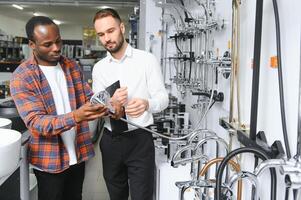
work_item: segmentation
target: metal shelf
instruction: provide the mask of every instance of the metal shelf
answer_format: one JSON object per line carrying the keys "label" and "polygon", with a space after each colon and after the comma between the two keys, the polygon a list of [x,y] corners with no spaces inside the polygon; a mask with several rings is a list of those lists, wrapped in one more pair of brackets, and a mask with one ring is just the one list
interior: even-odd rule
{"label": "metal shelf", "polygon": [[14,72],[14,71],[20,64],[20,62],[0,62],[0,72],[12,72],[10,73]]}

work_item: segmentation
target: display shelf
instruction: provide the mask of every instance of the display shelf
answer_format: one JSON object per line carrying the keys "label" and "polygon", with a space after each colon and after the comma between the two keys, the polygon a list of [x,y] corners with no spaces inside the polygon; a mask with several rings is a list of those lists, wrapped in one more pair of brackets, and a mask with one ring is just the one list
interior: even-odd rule
{"label": "display shelf", "polygon": [[12,62],[4,61],[0,61],[0,72],[14,72],[14,71],[20,64],[20,62]]}

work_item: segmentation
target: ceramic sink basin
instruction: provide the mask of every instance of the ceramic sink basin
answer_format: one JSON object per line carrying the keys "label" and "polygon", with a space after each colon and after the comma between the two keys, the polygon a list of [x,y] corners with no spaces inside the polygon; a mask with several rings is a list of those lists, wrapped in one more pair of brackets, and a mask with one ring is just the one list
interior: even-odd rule
{"label": "ceramic sink basin", "polygon": [[[13,100],[10,100],[0,103],[0,117],[5,118],[7,118],[11,120],[12,122],[11,129],[16,130],[22,133],[27,130],[27,129],[23,121],[19,115],[18,111]],[[1,128],[1,124],[0,126]]]}
{"label": "ceramic sink basin", "polygon": [[9,175],[16,170],[17,167],[20,159],[21,138],[21,133],[17,131],[8,129],[0,128],[0,174],[0,178]]}
{"label": "ceramic sink basin", "polygon": [[5,118],[0,118],[0,128],[11,129],[12,123],[13,122],[9,119]]}

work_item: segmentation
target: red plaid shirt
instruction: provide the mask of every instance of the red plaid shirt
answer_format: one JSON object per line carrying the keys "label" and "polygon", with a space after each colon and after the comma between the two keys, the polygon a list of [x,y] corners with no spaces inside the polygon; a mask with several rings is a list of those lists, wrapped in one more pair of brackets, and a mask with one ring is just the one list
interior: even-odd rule
{"label": "red plaid shirt", "polygon": [[[74,127],[76,131],[76,150],[78,162],[82,162],[94,156],[94,151],[89,130],[88,122],[84,121],[77,124],[75,121],[73,112],[61,115],[57,115],[55,105],[50,86],[45,76],[42,72],[34,58],[32,58],[22,63],[14,72],[10,85],[11,94],[14,100],[19,113],[25,123],[31,134],[29,145],[28,154],[29,162],[44,171],[52,173],[57,173],[61,172],[69,167],[69,156],[61,138],[60,134]],[[93,93],[87,83],[83,81],[82,74],[79,67],[75,62],[61,56],[60,63],[66,77],[71,110],[75,110],[87,102]]]}

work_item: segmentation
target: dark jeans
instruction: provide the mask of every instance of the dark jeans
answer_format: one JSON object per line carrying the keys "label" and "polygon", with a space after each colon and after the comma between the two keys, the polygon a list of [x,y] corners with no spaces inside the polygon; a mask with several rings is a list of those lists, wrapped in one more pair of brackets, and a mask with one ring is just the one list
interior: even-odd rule
{"label": "dark jeans", "polygon": [[34,172],[37,179],[38,185],[38,199],[41,200],[82,200],[82,188],[84,179],[85,171],[85,164],[83,161],[82,163],[74,165],[64,171],[60,173],[49,173],[41,171],[34,169]]}
{"label": "dark jeans", "polygon": [[103,165],[103,174],[109,193],[111,200],[128,200],[129,192],[130,188],[131,200],[152,200],[153,195],[154,179],[155,156],[154,155],[154,146],[152,134],[140,129],[121,134],[117,136],[112,136],[111,132],[105,129],[100,144],[100,148],[102,153]]}

